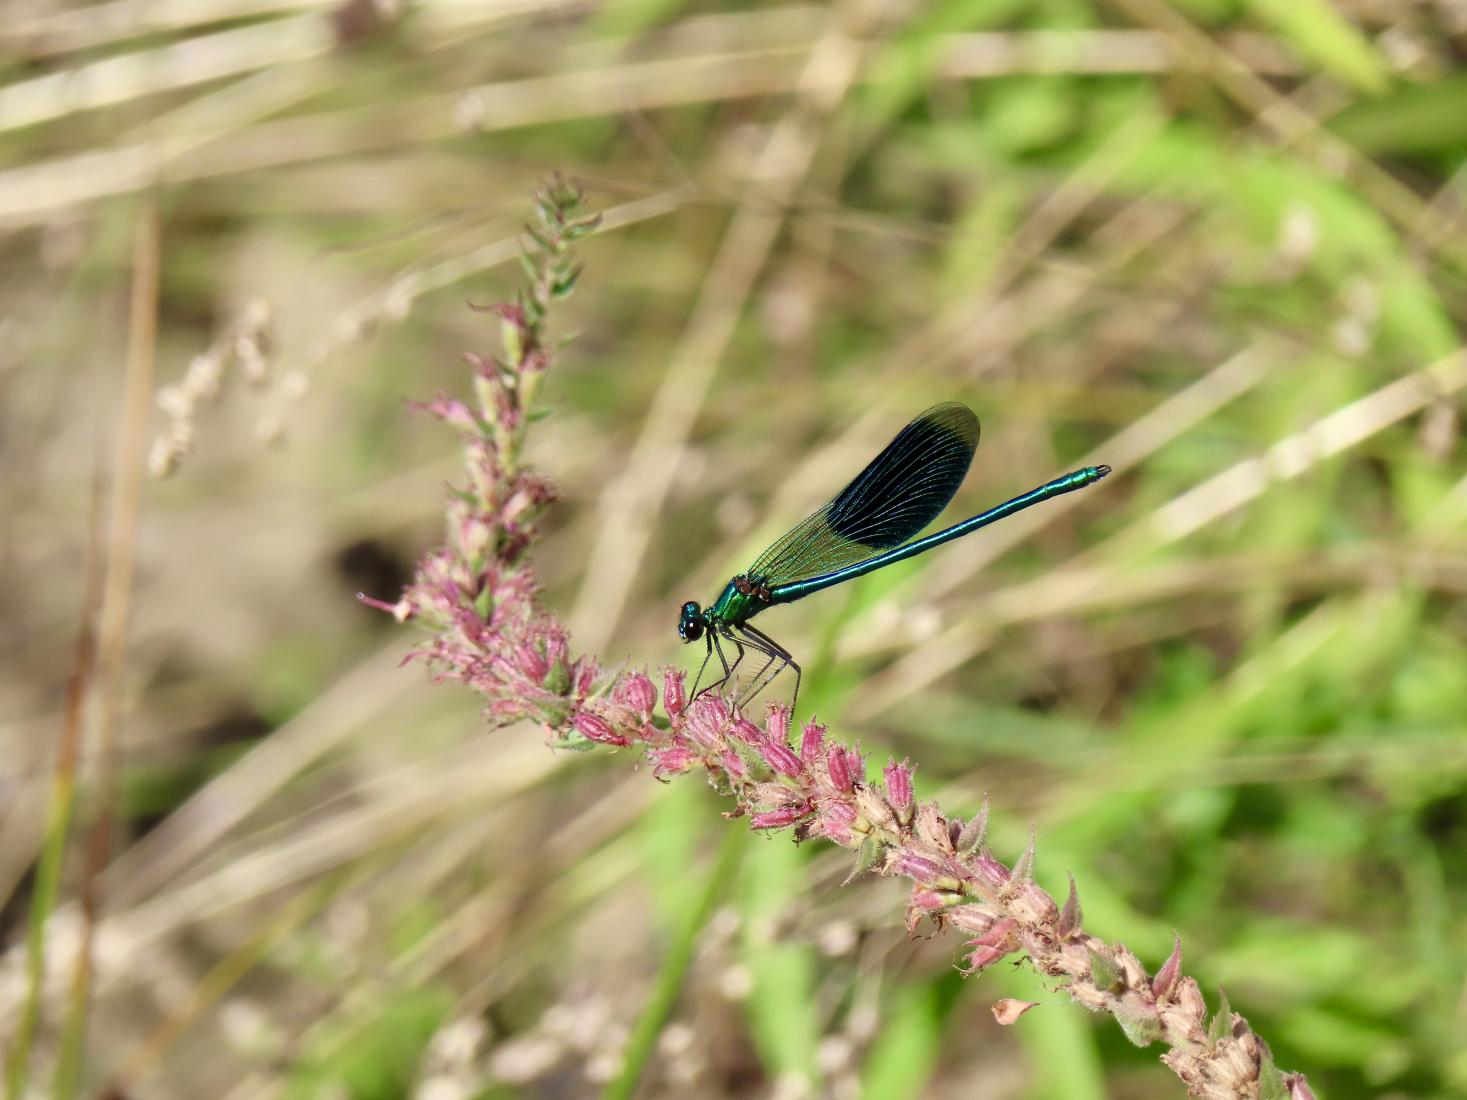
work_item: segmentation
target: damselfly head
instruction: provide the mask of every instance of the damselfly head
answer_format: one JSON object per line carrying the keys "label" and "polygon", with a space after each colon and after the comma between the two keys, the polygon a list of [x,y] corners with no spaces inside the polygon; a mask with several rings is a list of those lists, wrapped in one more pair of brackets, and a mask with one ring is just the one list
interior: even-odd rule
{"label": "damselfly head", "polygon": [[708,625],[699,604],[693,601],[688,601],[682,605],[678,625],[678,632],[681,638],[685,643],[695,641],[701,637]]}

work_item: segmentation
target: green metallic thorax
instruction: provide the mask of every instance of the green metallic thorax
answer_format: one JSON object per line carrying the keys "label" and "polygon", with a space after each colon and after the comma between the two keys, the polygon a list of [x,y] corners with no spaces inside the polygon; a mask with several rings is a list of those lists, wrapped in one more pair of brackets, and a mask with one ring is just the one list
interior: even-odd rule
{"label": "green metallic thorax", "polygon": [[705,615],[710,623],[732,626],[745,622],[769,605],[752,594],[747,594],[739,591],[737,585],[738,577],[729,582],[715,603],[705,611]]}

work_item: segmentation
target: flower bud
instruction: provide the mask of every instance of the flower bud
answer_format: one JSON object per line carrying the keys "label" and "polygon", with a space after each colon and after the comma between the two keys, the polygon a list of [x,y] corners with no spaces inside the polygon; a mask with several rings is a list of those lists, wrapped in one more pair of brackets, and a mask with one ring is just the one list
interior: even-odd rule
{"label": "flower bud", "polygon": [[741,717],[733,722],[730,731],[734,736],[748,745],[759,746],[766,740],[764,733],[756,725]]}
{"label": "flower bud", "polygon": [[722,699],[709,695],[703,695],[693,702],[685,728],[688,735],[700,744],[709,749],[720,749],[724,741],[723,731],[728,722],[729,715],[727,706]]}
{"label": "flower bud", "polygon": [[791,720],[791,713],[788,707],[773,705],[769,707],[765,723],[765,728],[770,739],[787,744],[789,740],[789,735]]}
{"label": "flower bud", "polygon": [[630,740],[615,731],[607,721],[599,716],[590,712],[582,711],[577,714],[573,720],[574,728],[589,740],[599,743],[618,746],[630,745]]}
{"label": "flower bud", "polygon": [[538,653],[527,643],[522,643],[515,648],[516,663],[520,672],[527,678],[538,685],[543,683],[549,670],[549,664],[543,656]]}
{"label": "flower bud", "polygon": [[856,804],[861,815],[878,828],[891,831],[897,824],[895,815],[883,796],[866,786],[861,786],[855,789]]}
{"label": "flower bud", "polygon": [[919,883],[928,884],[935,883],[948,878],[947,869],[940,862],[904,849],[896,849],[891,853],[887,863],[887,868],[890,873],[904,875]]}
{"label": "flower bud", "polygon": [[858,816],[854,807],[848,802],[838,799],[822,799],[817,806],[818,821],[817,826],[820,832],[834,842],[848,847],[854,845],[855,837],[852,828]]}
{"label": "flower bud", "polygon": [[698,755],[686,746],[674,745],[653,750],[650,754],[654,774],[660,778],[670,776],[688,770],[696,765],[699,761]]}
{"label": "flower bud", "polygon": [[1171,997],[1176,987],[1180,974],[1182,951],[1179,937],[1174,932],[1174,947],[1171,954],[1152,980],[1151,987],[1154,994],[1159,999]]}
{"label": "flower bud", "polygon": [[642,673],[634,673],[622,679],[616,690],[617,701],[645,719],[651,714],[656,701],[656,690],[650,679]]}
{"label": "flower bud", "polygon": [[981,905],[970,903],[956,906],[948,910],[946,916],[958,929],[981,936],[990,929],[996,920],[994,914]]}
{"label": "flower bud", "polygon": [[765,762],[774,772],[793,778],[801,774],[803,768],[799,759],[787,744],[762,738],[756,745]]}
{"label": "flower bud", "polygon": [[772,810],[752,814],[750,818],[751,828],[758,830],[765,829],[782,828],[799,821],[811,813],[808,803],[796,803]]}
{"label": "flower bud", "polygon": [[985,855],[972,860],[971,866],[977,879],[981,885],[985,886],[992,890],[1000,889],[1007,885],[1011,877],[1009,869],[996,860]]}
{"label": "flower bud", "polygon": [[826,727],[813,722],[808,722],[803,728],[801,740],[800,756],[807,766],[813,764],[821,755]]}
{"label": "flower bud", "polygon": [[883,775],[889,804],[899,818],[905,821],[913,805],[912,774],[905,761],[900,764],[890,760],[883,770]]}
{"label": "flower bud", "polygon": [[831,744],[826,753],[828,771],[832,785],[842,792],[850,793],[853,789],[852,778],[847,767],[846,757],[844,749],[841,745]]}
{"label": "flower bud", "polygon": [[664,705],[669,718],[674,719],[678,718],[685,709],[686,703],[684,689],[684,673],[669,666],[664,669],[664,687],[663,691]]}

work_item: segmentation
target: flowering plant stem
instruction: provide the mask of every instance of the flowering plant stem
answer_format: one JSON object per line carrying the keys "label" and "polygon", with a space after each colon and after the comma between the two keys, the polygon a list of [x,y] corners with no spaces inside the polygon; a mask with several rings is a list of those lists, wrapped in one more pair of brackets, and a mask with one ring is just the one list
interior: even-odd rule
{"label": "flowering plant stem", "polygon": [[[481,694],[491,724],[536,720],[553,747],[585,750],[598,745],[636,749],[659,778],[700,771],[757,830],[788,830],[796,841],[818,836],[857,853],[857,870],[911,880],[907,928],[925,921],[964,933],[964,971],[974,974],[1015,953],[1080,1005],[1113,1015],[1131,1042],[1166,1046],[1162,1059],[1196,1097],[1305,1100],[1313,1095],[1302,1075],[1281,1073],[1262,1039],[1225,1002],[1210,1016],[1197,983],[1181,973],[1181,941],[1153,976],[1130,951],[1086,934],[1074,881],[1062,906],[1034,882],[1034,842],[1011,867],[996,859],[986,846],[987,802],[971,821],[945,815],[935,803],[914,800],[910,763],[889,761],[874,779],[858,746],[842,745],[814,720],[793,731],[790,709],[773,705],[760,725],[715,695],[688,700],[682,672],[665,669],[660,692],[642,671],[605,676],[593,656],[573,657],[565,628],[540,606],[525,553],[536,537],[536,521],[553,496],[548,482],[519,463],[534,394],[554,357],[545,337],[545,318],[554,301],[569,294],[581,272],[571,255],[574,240],[594,230],[596,219],[583,216],[580,189],[557,178],[535,195],[538,213],[523,260],[528,284],[514,302],[490,307],[502,319],[503,355],[469,358],[476,375],[474,405],[443,396],[421,407],[457,428],[463,440],[466,482],[449,500],[447,542],[423,558],[413,581],[395,604],[371,603],[425,628],[427,641],[417,652],[437,681],[457,680]],[[639,1027],[623,1078],[607,1094],[630,1089],[679,986],[693,943],[679,943]],[[999,1021],[1012,1024],[1030,1005],[1001,1000],[994,1008]]]}

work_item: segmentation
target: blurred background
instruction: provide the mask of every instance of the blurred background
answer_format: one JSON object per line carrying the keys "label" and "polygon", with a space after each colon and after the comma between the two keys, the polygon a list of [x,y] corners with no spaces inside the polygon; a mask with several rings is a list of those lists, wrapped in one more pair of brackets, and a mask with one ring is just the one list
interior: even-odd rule
{"label": "blurred background", "polygon": [[[930,554],[760,619],[806,663],[801,705],[874,753],[918,762],[918,794],[964,816],[991,794],[996,852],[1011,861],[1037,828],[1039,882],[1062,897],[1073,872],[1090,929],[1159,965],[1177,932],[1212,1005],[1219,989],[1328,1098],[1467,1096],[1467,497],[1459,336],[1467,308],[1467,4],[1459,0],[856,0],[824,6],[636,2],[207,0],[74,6],[11,0],[0,36],[0,1024],[15,1096],[375,1098],[594,1096],[624,1070],[629,1032],[655,996],[674,998],[643,1072],[642,1097],[1176,1097],[1183,1089],[1156,1058],[1010,965],[963,981],[957,937],[907,938],[899,883],[845,879],[846,852],[751,836],[695,778],[661,786],[625,754],[551,755],[530,727],[487,734],[473,695],[398,666],[414,635],[353,597],[394,598],[418,554],[438,541],[457,441],[404,402],[467,389],[463,352],[493,350],[497,323],[466,307],[513,293],[517,235],[537,180],[559,169],[581,180],[606,224],[582,249],[587,273],[552,325],[578,336],[547,383],[530,455],[563,495],[535,557],[546,601],[607,664],[688,662],[673,629],[681,600],[707,601],[772,538],[833,492],[922,407],[958,398],[983,418],[984,444],[949,516],[967,515],[1082,463],[1110,462],[1111,479]],[[1044,1002],[1010,1029],[989,1013],[1002,995]]]}

